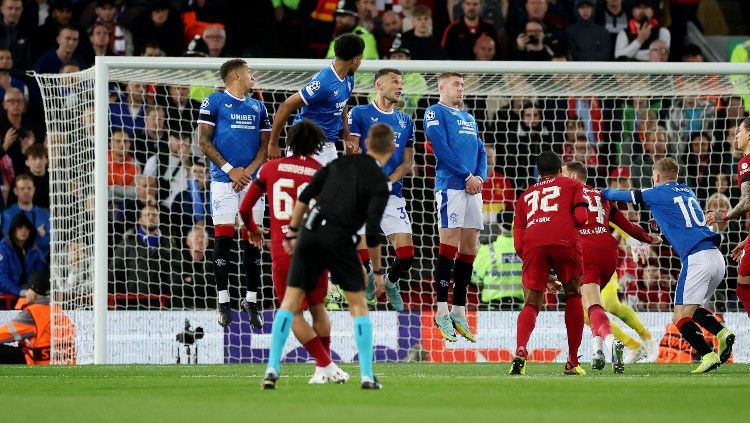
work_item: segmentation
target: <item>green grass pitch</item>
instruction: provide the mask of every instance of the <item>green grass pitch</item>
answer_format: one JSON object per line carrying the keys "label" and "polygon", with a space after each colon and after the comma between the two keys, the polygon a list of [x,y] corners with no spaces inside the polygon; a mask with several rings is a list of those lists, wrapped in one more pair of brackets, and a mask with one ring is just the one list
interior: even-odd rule
{"label": "green grass pitch", "polygon": [[353,376],[348,384],[340,385],[308,385],[307,381],[313,369],[312,365],[284,365],[277,391],[261,391],[260,384],[263,367],[259,365],[223,365],[28,367],[0,365],[0,398],[6,409],[4,421],[36,421],[53,423],[66,422],[109,422],[116,421],[149,422],[353,422],[497,422],[642,422],[746,421],[750,412],[750,365],[725,365],[710,374],[691,375],[689,365],[631,365],[624,375],[613,375],[608,367],[602,372],[593,372],[587,364],[588,377],[562,376],[563,365],[529,363],[526,377],[507,376],[508,364],[376,364],[375,370],[384,386],[383,391],[360,391],[358,383],[358,367],[350,365],[341,366]]}

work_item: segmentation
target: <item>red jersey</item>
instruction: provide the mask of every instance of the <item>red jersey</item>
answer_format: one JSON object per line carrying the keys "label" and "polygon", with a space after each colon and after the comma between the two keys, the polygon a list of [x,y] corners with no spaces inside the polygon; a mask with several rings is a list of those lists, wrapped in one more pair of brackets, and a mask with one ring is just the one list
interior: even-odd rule
{"label": "red jersey", "polygon": [[310,182],[313,176],[322,166],[312,157],[291,156],[266,162],[258,172],[241,204],[239,212],[243,221],[252,232],[257,227],[252,216],[252,207],[265,192],[266,200],[270,207],[270,221],[271,255],[284,253],[282,242],[291,219],[293,208],[299,194]]}
{"label": "red jersey", "polygon": [[737,186],[740,187],[743,182],[750,180],[750,155],[746,155],[738,162],[737,181]]}
{"label": "red jersey", "polygon": [[581,246],[583,250],[589,249],[600,250],[606,248],[616,251],[618,247],[618,241],[611,235],[610,228],[610,221],[616,225],[629,235],[643,242],[651,242],[651,238],[641,227],[630,222],[622,212],[609,201],[601,197],[600,191],[586,185],[583,190],[585,200],[588,204],[588,219],[586,224],[578,230],[581,236]]}
{"label": "red jersey", "polygon": [[587,222],[587,205],[583,192],[583,184],[572,179],[560,176],[548,176],[542,178],[539,182],[530,186],[516,201],[514,221],[514,242],[516,251],[519,256],[523,257],[522,251],[549,245],[559,245],[567,247],[575,247],[579,238],[578,228]]}

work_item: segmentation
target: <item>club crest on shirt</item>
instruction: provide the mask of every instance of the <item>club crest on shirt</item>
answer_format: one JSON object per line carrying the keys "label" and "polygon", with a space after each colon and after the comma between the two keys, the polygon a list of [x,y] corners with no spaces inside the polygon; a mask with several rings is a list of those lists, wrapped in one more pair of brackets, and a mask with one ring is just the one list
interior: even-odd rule
{"label": "club crest on shirt", "polygon": [[255,112],[259,113],[260,111],[260,110],[257,104],[252,104],[251,107]]}
{"label": "club crest on shirt", "polygon": [[338,96],[339,92],[339,90],[334,90],[333,92],[333,96]]}
{"label": "club crest on shirt", "polygon": [[398,119],[398,122],[401,128],[404,129],[406,128],[406,121],[402,119]]}

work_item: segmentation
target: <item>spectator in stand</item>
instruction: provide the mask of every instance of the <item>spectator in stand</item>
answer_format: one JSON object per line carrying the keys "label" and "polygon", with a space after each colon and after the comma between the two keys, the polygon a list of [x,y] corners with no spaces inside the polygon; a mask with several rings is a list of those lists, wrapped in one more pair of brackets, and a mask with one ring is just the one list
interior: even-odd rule
{"label": "spectator in stand", "polygon": [[[551,2],[547,0],[522,0],[523,7],[510,9],[508,17],[508,33],[510,37],[517,38],[519,34],[524,32],[526,22],[531,21],[541,22],[544,26],[546,31],[547,44],[557,53],[566,53],[567,49],[565,45],[565,34],[564,29],[568,25],[569,17],[574,16],[565,9],[569,8],[573,10],[570,4],[562,6],[560,1],[555,2]],[[510,12],[515,9],[516,13]],[[566,4],[570,2],[566,0]]]}
{"label": "spectator in stand", "polygon": [[23,10],[23,2],[20,0],[2,0],[0,11],[2,14],[2,24],[0,24],[0,47],[11,50],[15,67],[13,70],[19,72],[24,72],[29,69],[32,63],[32,51],[31,36],[27,33],[28,29],[19,24]]}
{"label": "spectator in stand", "polygon": [[168,95],[166,99],[165,107],[167,123],[167,131],[172,132],[193,131],[195,123],[198,118],[198,114],[200,107],[200,102],[190,98],[190,87],[182,85],[171,85],[167,87]]}
{"label": "spectator in stand", "polygon": [[145,112],[144,125],[143,129],[136,129],[134,132],[133,144],[134,156],[140,165],[144,167],[149,158],[161,151],[167,150],[163,146],[168,139],[166,127],[166,114],[165,109],[161,106],[155,105],[145,107]]}
{"label": "spectator in stand", "polygon": [[[595,145],[589,142],[585,134],[577,131],[572,140],[567,140],[563,146],[563,162],[576,161],[586,164],[590,173],[595,173],[600,164],[599,161],[598,152]],[[590,175],[593,181],[594,175]]]}
{"label": "spectator in stand", "polygon": [[73,12],[73,8],[71,4],[68,0],[56,0],[50,6],[50,11],[43,25],[35,29],[32,35],[32,57],[38,57],[56,46],[56,38],[61,28],[72,24]]}
{"label": "spectator in stand", "polygon": [[473,48],[476,41],[481,35],[486,35],[497,42],[498,38],[498,34],[495,28],[491,22],[481,19],[481,0],[462,0],[461,5],[463,12],[463,17],[456,20],[447,27],[443,35],[441,45],[450,59],[455,60],[474,60]]}
{"label": "spectator in stand", "polygon": [[369,32],[372,34],[376,27],[375,20],[378,15],[376,0],[356,0],[356,10],[359,24]]}
{"label": "spectator in stand", "polygon": [[681,59],[682,62],[705,62],[705,58],[702,51],[698,46],[693,44],[689,44],[683,48],[683,51]]}
{"label": "spectator in stand", "polygon": [[163,210],[170,213],[169,225],[181,223],[182,216],[178,215],[184,205],[175,203],[176,197],[188,188],[188,173],[192,164],[191,145],[191,134],[182,132],[173,131],[169,133],[168,144],[169,149],[168,154],[158,153],[150,157],[143,169],[143,177],[153,178],[158,188],[158,200]]}
{"label": "spectator in stand", "polygon": [[414,11],[417,4],[417,0],[400,0],[401,11],[402,21],[402,31],[405,32],[412,30],[414,28],[413,21]]}
{"label": "spectator in stand", "polygon": [[496,146],[498,154],[504,157],[513,157],[516,165],[506,167],[505,174],[510,179],[518,194],[522,192],[536,181],[537,174],[535,166],[535,159],[543,150],[551,150],[558,154],[562,153],[561,148],[552,142],[551,133],[543,123],[540,109],[534,103],[527,102],[522,105],[520,113],[520,121],[509,123],[506,141]]}
{"label": "spectator in stand", "polygon": [[670,46],[671,36],[668,29],[660,26],[660,23],[654,17],[654,11],[653,0],[636,0],[632,9],[632,17],[628,22],[627,28],[618,33],[615,45],[615,59],[627,59],[639,61],[647,61],[649,58],[649,49],[652,43],[658,39],[663,40],[667,45],[667,49]]}
{"label": "spectator in stand", "polygon": [[658,63],[663,62],[667,62],[669,58],[670,50],[668,44],[663,40],[657,39],[652,42],[649,48],[648,62]]}
{"label": "spectator in stand", "polygon": [[26,151],[26,163],[27,169],[33,180],[35,188],[35,192],[32,200],[33,204],[44,209],[49,209],[50,205],[50,187],[49,174],[47,169],[48,163],[48,157],[47,148],[42,143],[35,143],[28,147]]}
{"label": "spectator in stand", "polygon": [[606,29],[594,22],[593,15],[595,0],[576,0],[575,7],[576,22],[568,26],[565,31],[567,44],[570,55],[574,61],[607,61],[611,59],[612,55],[612,46],[609,34]]}
{"label": "spectator in stand", "polygon": [[546,42],[546,33],[544,25],[538,21],[526,21],[524,32],[520,33],[516,39],[516,50],[514,56],[514,60],[529,61],[550,61],[554,55],[554,51]]}
{"label": "spectator in stand", "polygon": [[154,41],[147,42],[141,55],[141,56],[146,57],[165,57],[166,53],[162,50],[158,42]]}
{"label": "spectator in stand", "polygon": [[710,188],[710,175],[718,173],[720,169],[720,163],[711,163],[711,147],[713,140],[709,132],[696,132],[690,135],[689,150],[685,158],[687,185],[691,187],[699,200],[705,200],[708,196]]}
{"label": "spectator in stand", "polygon": [[[724,138],[724,135],[729,127],[735,126],[747,116],[744,104],[743,97],[737,96],[730,96],[720,101],[721,105],[723,105],[717,112],[717,116],[715,124],[715,129],[718,133],[714,136],[718,139],[726,139],[729,144],[734,144],[734,135],[730,138]],[[730,146],[730,151],[735,148]]]}
{"label": "spectator in stand", "polygon": [[25,295],[29,276],[35,272],[47,268],[44,254],[38,247],[35,241],[36,231],[32,223],[24,213],[18,213],[8,223],[8,233],[0,242],[0,292],[20,296]]}
{"label": "spectator in stand", "polygon": [[136,228],[125,233],[121,242],[115,247],[115,251],[111,259],[110,268],[114,270],[116,292],[125,292],[141,294],[169,294],[171,287],[180,284],[179,275],[171,268],[177,257],[174,251],[174,244],[171,238],[160,230],[159,212],[157,208],[147,205],[142,208]]}
{"label": "spectator in stand", "polygon": [[604,0],[598,2],[596,9],[594,20],[596,24],[604,27],[610,35],[610,47],[613,52],[618,34],[623,31],[627,30],[629,21],[631,17],[630,12],[623,4],[623,0]]}
{"label": "spectator in stand", "polygon": [[651,173],[651,169],[654,163],[660,159],[668,156],[668,134],[665,128],[661,126],[657,126],[653,129],[647,129],[645,132],[645,137],[641,144],[643,154],[636,155],[633,159],[632,179],[636,189],[646,189],[652,187]]}
{"label": "spectator in stand", "polygon": [[50,250],[49,217],[48,211],[34,204],[33,199],[35,190],[33,177],[27,174],[21,174],[15,178],[13,191],[17,199],[17,203],[12,205],[4,210],[2,214],[2,223],[3,235],[7,237],[10,233],[11,223],[16,215],[24,214],[34,227],[37,244],[42,252],[44,257],[48,256]]}
{"label": "spectator in stand", "polygon": [[[680,99],[675,99],[672,106],[669,111],[669,117],[668,126],[671,137],[672,151],[680,155],[686,154],[689,149],[693,134],[704,132],[713,132],[717,113],[715,105],[703,98],[695,96],[687,96]],[[706,154],[708,154],[708,148],[706,148]]]}
{"label": "spectator in stand", "polygon": [[[109,28],[111,36],[111,42],[110,47],[115,54],[119,56],[132,56],[134,52],[133,35],[116,21],[117,10],[118,11],[115,0],[96,0],[96,6],[94,10],[96,17],[96,22],[100,22],[104,24]],[[180,34],[179,38],[181,41],[182,37]]]}
{"label": "spectator in stand", "polygon": [[670,31],[673,39],[672,46],[673,55],[671,60],[677,61],[683,56],[685,49],[685,44],[687,36],[687,26],[688,22],[693,22],[700,30],[702,27],[696,16],[699,5],[702,0],[669,0],[669,12],[671,20]]}
{"label": "spectator in stand", "polygon": [[[365,44],[365,48],[362,59],[375,60],[379,59],[377,44],[376,40],[372,33],[362,25],[358,24],[359,16],[357,10],[360,3],[354,4],[355,0],[342,0],[335,12],[335,24],[333,37],[334,41],[330,42],[326,58],[332,58],[335,56],[334,47],[335,38],[346,33],[352,33],[361,37]],[[369,0],[360,0],[364,2]]]}
{"label": "spectator in stand", "polygon": [[418,5],[414,7],[412,22],[413,20],[414,29],[407,31],[402,34],[403,47],[410,51],[412,60],[442,60],[447,58],[446,54],[435,37],[433,33],[432,11],[429,7],[422,5]]}
{"label": "spectator in stand", "polygon": [[181,193],[181,200],[183,204],[188,204],[188,207],[182,211],[192,217],[191,224],[202,225],[212,227],[210,194],[209,181],[207,177],[207,168],[205,163],[201,161],[195,161],[191,168],[190,176],[188,180],[188,190]]}
{"label": "spectator in stand", "polygon": [[116,101],[110,102],[109,109],[109,115],[111,127],[125,130],[129,137],[133,137],[136,130],[143,130],[145,127],[146,103],[146,89],[142,83],[138,82],[130,82],[126,84],[125,93],[125,98],[120,98]]}
{"label": "spectator in stand", "polygon": [[485,148],[487,155],[487,177],[482,186],[483,214],[484,224],[499,223],[499,214],[504,211],[508,210],[513,211],[515,200],[515,191],[510,180],[497,170],[496,165],[496,151],[494,147],[489,144],[485,144]]}
{"label": "spectator in stand", "polygon": [[379,51],[382,58],[387,56],[395,38],[398,35],[403,31],[402,26],[402,21],[400,15],[392,10],[388,10],[383,13],[380,20],[380,24],[381,24],[375,34],[378,41]]}
{"label": "spectator in stand", "polygon": [[671,298],[670,294],[676,284],[673,278],[667,273],[661,269],[658,259],[654,258],[649,260],[649,265],[643,270],[642,285],[628,288],[628,296],[637,298],[637,309],[643,311],[669,311],[671,308]]}
{"label": "spectator in stand", "polygon": [[75,54],[79,41],[79,30],[73,26],[61,27],[56,40],[58,46],[54,49],[50,50],[39,58],[34,65],[34,71],[40,73],[50,73],[55,74],[59,73],[63,65],[70,62],[80,63],[82,61]]}
{"label": "spectator in stand", "polygon": [[133,33],[134,53],[140,55],[145,49],[146,43],[150,41],[156,41],[168,56],[180,56],[183,51],[183,24],[181,18],[173,8],[170,1],[164,0],[154,0],[149,2],[148,7],[133,22],[131,26]]}
{"label": "spectator in stand", "polygon": [[203,31],[202,37],[206,45],[208,57],[225,57],[226,32],[223,26],[219,25],[210,25]]}
{"label": "spectator in stand", "polygon": [[85,67],[89,67],[94,65],[96,56],[113,56],[114,52],[110,48],[111,35],[107,26],[100,22],[97,22],[87,29],[87,33],[89,42],[87,46],[87,51],[82,54],[82,65]]}
{"label": "spectator in stand", "polygon": [[181,283],[174,287],[172,294],[172,306],[188,309],[216,309],[215,285],[213,263],[206,254],[209,242],[209,235],[203,225],[192,226],[185,239],[185,247],[179,264],[180,268],[180,279]]}
{"label": "spectator in stand", "polygon": [[39,128],[24,110],[28,99],[16,88],[12,88],[6,91],[3,100],[3,108],[5,112],[0,119],[0,133],[3,137],[3,143],[0,149],[0,167],[4,167],[2,164],[3,157],[7,155],[12,162],[13,175],[18,175],[22,173],[26,170],[25,161],[26,161],[25,152],[28,147],[36,142],[36,139],[41,138],[42,133]]}
{"label": "spectator in stand", "polygon": [[131,148],[131,140],[126,131],[122,129],[114,128],[110,137],[108,157],[108,182],[110,193],[110,198],[116,200],[132,200],[136,199],[136,187],[135,180],[140,172],[138,164],[129,153]]}
{"label": "spectator in stand", "polygon": [[10,50],[6,48],[0,48],[0,98],[4,97],[6,91],[11,88],[17,88],[23,93],[24,97],[28,98],[29,92],[27,85],[23,80],[12,75],[11,74],[13,67],[13,58]]}
{"label": "spectator in stand", "polygon": [[495,41],[491,38],[484,34],[482,34],[476,41],[473,49],[476,61],[490,61],[494,60],[496,52],[495,45]]}

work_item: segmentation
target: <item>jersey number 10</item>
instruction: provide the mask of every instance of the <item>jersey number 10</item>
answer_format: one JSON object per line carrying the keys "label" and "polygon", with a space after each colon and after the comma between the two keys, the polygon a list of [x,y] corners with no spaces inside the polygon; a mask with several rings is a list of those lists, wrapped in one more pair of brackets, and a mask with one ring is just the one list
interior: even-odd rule
{"label": "jersey number 10", "polygon": [[691,228],[694,224],[697,226],[706,226],[706,219],[702,212],[695,209],[700,210],[700,206],[697,200],[693,197],[688,197],[687,206],[683,197],[679,196],[673,198],[673,202],[678,205],[683,216],[687,228]]}
{"label": "jersey number 10", "polygon": [[[277,220],[290,220],[292,213],[295,199],[286,191],[283,189],[294,189],[296,184],[294,180],[287,178],[281,178],[273,184],[273,201],[272,208],[274,216]],[[297,198],[304,188],[309,184],[306,182],[297,187]]]}

